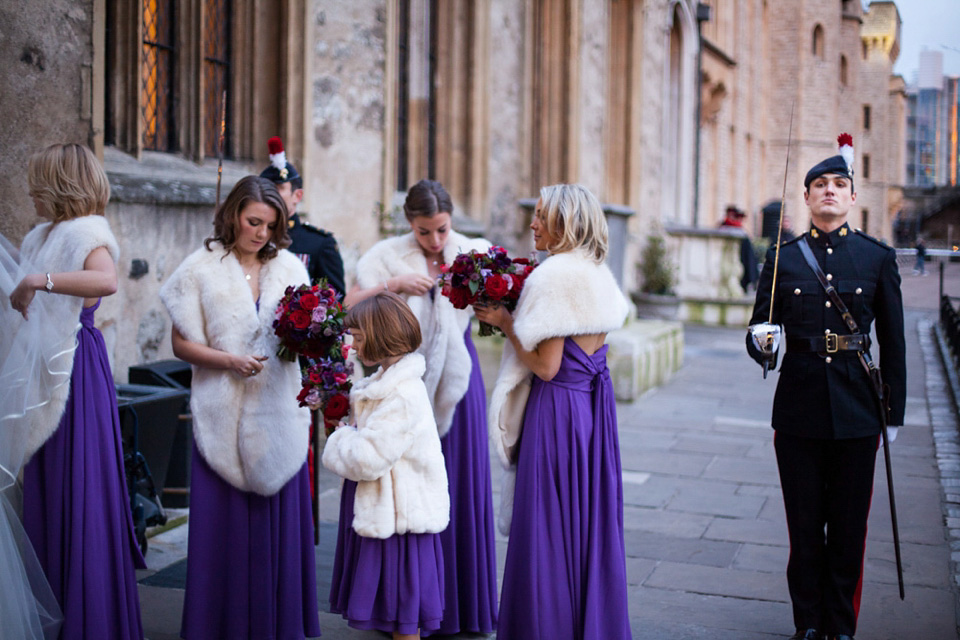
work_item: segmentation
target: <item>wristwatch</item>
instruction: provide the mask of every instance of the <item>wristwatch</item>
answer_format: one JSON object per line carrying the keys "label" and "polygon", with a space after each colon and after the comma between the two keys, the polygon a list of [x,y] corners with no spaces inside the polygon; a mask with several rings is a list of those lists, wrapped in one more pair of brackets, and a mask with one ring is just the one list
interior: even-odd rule
{"label": "wristwatch", "polygon": [[48,293],[53,291],[54,284],[51,277],[50,273],[46,273],[46,282],[44,287]]}

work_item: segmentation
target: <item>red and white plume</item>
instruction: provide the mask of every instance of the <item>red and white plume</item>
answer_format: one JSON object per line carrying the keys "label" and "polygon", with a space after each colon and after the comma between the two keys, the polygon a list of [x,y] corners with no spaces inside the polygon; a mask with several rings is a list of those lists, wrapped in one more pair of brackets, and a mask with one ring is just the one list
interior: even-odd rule
{"label": "red and white plume", "polygon": [[283,171],[286,167],[287,162],[282,140],[279,136],[274,136],[269,139],[267,143],[268,147],[269,157],[272,166],[281,171]]}
{"label": "red and white plume", "polygon": [[854,161],[854,152],[852,136],[848,133],[841,133],[838,137],[839,154],[843,157],[848,169],[852,173],[852,169]]}

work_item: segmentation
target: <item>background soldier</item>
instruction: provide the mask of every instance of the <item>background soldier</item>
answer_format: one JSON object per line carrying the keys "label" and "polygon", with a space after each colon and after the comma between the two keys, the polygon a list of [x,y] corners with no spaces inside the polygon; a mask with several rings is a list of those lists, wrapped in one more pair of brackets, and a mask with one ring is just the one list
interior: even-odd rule
{"label": "background soldier", "polygon": [[[889,425],[903,425],[906,390],[905,345],[900,279],[894,249],[848,226],[846,219],[856,199],[851,166],[840,154],[815,165],[806,175],[804,196],[812,218],[811,230],[781,246],[771,322],[784,325],[787,346],[773,405],[774,442],[785,506],[790,543],[787,577],[797,632],[793,639],[850,638],[855,633],[860,595],[867,520],[870,505],[881,418],[871,380],[861,364],[857,350],[869,350],[871,325],[875,319],[883,375],[889,386]],[[774,249],[770,249],[760,278],[751,325],[768,321],[774,275]],[[860,332],[853,335],[801,251],[801,243],[808,243],[818,264],[855,320]],[[748,353],[761,364],[772,359],[757,348],[748,334]],[[896,436],[896,427],[888,428],[891,442]]]}
{"label": "background soldier", "polygon": [[342,296],[345,292],[344,273],[343,263],[335,240],[332,234],[301,221],[296,211],[297,206],[303,197],[302,178],[294,166],[286,160],[282,140],[278,137],[273,137],[268,140],[268,148],[271,164],[261,172],[260,176],[268,179],[275,183],[287,206],[289,214],[288,233],[292,242],[288,250],[298,255],[307,267],[312,282],[314,283],[323,276]]}

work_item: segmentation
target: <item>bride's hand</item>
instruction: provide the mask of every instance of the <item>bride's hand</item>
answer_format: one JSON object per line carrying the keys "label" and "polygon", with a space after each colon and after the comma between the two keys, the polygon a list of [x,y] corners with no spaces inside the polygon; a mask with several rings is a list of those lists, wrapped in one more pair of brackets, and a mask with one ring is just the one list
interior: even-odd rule
{"label": "bride's hand", "polygon": [[11,307],[15,310],[21,313],[26,320],[28,316],[28,308],[41,284],[37,284],[39,277],[45,284],[45,276],[38,274],[29,274],[24,277],[9,296]]}
{"label": "bride's hand", "polygon": [[490,305],[476,304],[472,306],[478,320],[485,323],[498,328],[503,329],[512,322],[512,315],[501,305]]}
{"label": "bride's hand", "polygon": [[390,278],[386,283],[389,290],[395,293],[418,296],[424,295],[437,283],[431,278],[424,275],[413,273],[408,273]]}

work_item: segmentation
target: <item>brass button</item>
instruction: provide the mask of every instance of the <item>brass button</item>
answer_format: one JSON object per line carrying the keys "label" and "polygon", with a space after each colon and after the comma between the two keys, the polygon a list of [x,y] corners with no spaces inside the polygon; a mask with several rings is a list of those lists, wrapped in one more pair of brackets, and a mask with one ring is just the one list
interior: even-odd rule
{"label": "brass button", "polygon": [[862,288],[858,287],[855,291],[856,294],[862,294]]}
{"label": "brass button", "polygon": [[800,295],[801,293],[801,289],[797,288],[794,291],[794,295]]}
{"label": "brass button", "polygon": [[831,332],[831,330],[829,329],[825,329],[825,335],[829,335]]}
{"label": "brass button", "polygon": [[827,356],[825,359],[826,363],[832,363],[832,358],[831,356]]}
{"label": "brass button", "polygon": [[826,301],[825,306],[828,308],[830,308],[832,305],[830,301]]}
{"label": "brass button", "polygon": [[827,281],[832,281],[833,277],[832,274],[826,274],[826,277]]}
{"label": "brass button", "polygon": [[828,254],[832,254],[833,253],[833,249],[831,248],[827,248],[827,252]]}

